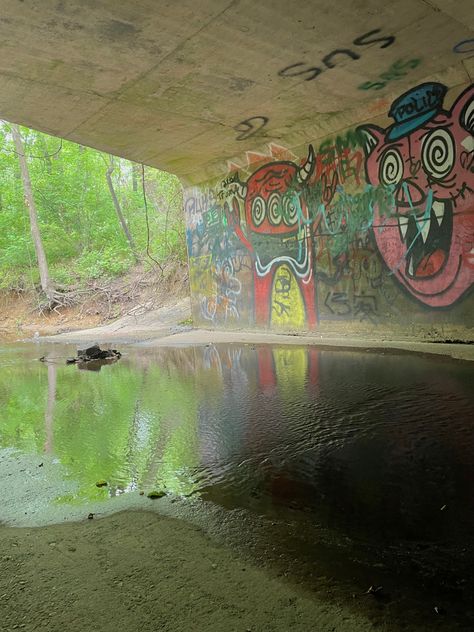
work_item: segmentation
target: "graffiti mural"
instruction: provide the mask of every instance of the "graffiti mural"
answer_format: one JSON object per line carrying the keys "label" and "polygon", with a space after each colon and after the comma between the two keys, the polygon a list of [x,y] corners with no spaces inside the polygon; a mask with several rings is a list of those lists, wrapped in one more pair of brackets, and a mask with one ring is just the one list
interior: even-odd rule
{"label": "graffiti mural", "polygon": [[247,165],[230,163],[229,174],[221,181],[187,190],[185,205],[193,312],[198,323],[230,327],[256,326],[294,330],[315,329],[331,322],[353,321],[370,328],[386,322],[412,321],[418,323],[434,323],[449,310],[454,324],[460,313],[470,313],[466,302],[474,281],[474,85],[450,98],[444,84],[424,82],[398,97],[379,121],[342,132],[337,136],[309,145],[302,160],[289,150],[270,143],[267,153],[247,153]]}
{"label": "graffiti mural", "polygon": [[402,95],[393,103],[390,114],[396,122],[385,130],[375,126],[364,126],[367,179],[372,184],[380,184],[393,189],[396,205],[389,217],[374,206],[374,233],[379,251],[388,267],[410,292],[420,301],[434,307],[448,306],[470,288],[473,281],[474,189],[473,175],[474,87],[469,88],[458,98],[449,112],[443,109],[443,101],[446,91],[445,85],[427,82]]}
{"label": "graffiti mural", "polygon": [[[272,299],[272,292],[282,298],[285,293],[289,296],[291,285],[299,282],[305,313],[301,319],[301,308],[298,319],[310,328],[316,326],[316,300],[313,274],[312,233],[312,223],[305,198],[305,188],[315,169],[316,163],[314,151],[310,145],[307,161],[300,167],[290,161],[276,161],[258,168],[245,183],[236,179],[229,186],[235,194],[231,206],[227,205],[229,220],[241,242],[252,256],[254,268],[255,320],[257,325],[269,324],[273,316],[282,317],[283,311],[293,309],[293,305],[283,303],[276,298]],[[284,276],[275,277],[276,271],[284,264],[286,272]],[[244,219],[240,221],[240,203],[244,210]]]}

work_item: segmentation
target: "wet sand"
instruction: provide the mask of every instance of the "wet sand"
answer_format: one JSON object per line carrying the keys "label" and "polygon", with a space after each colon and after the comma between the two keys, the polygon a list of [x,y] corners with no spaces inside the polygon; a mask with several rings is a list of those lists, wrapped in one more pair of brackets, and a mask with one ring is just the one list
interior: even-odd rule
{"label": "wet sand", "polygon": [[360,337],[344,336],[335,337],[326,335],[283,334],[254,331],[220,331],[214,330],[192,329],[163,337],[159,337],[142,344],[150,346],[176,346],[181,345],[230,343],[243,344],[300,345],[316,346],[325,349],[332,349],[366,351],[381,353],[387,352],[404,353],[418,353],[423,355],[444,356],[459,360],[474,361],[474,345],[464,344],[418,342],[411,340],[385,340]]}
{"label": "wet sand", "polygon": [[212,542],[197,528],[182,521],[152,513],[127,511],[104,518],[37,528],[0,527],[0,629],[4,632],[46,630],[50,632],[131,632],[135,631],[204,632],[289,632],[362,632],[375,629],[371,622],[343,605],[326,603],[273,576]]}

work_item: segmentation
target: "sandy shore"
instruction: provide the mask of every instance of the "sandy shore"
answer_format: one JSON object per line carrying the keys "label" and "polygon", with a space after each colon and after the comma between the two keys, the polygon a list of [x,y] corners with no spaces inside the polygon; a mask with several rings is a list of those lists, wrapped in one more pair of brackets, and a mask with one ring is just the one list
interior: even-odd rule
{"label": "sandy shore", "polygon": [[215,331],[194,329],[192,330],[154,339],[144,343],[148,346],[165,346],[218,343],[260,344],[308,345],[317,346],[322,348],[343,349],[386,352],[387,351],[417,353],[450,357],[456,359],[474,361],[474,345],[461,344],[429,343],[424,342],[365,339],[350,337],[335,337],[312,335],[290,335],[260,332],[240,331]]}
{"label": "sandy shore", "polygon": [[[0,479],[4,482],[0,494],[0,573],[0,631],[51,632],[139,632],[144,631],[189,632],[311,632],[353,632],[373,630],[373,620],[385,619],[384,614],[372,613],[372,620],[363,612],[357,612],[349,593],[342,594],[339,602],[329,602],[324,588],[317,595],[280,576],[270,562],[235,553],[233,542],[220,527],[229,517],[223,509],[210,507],[205,511],[201,503],[169,496],[153,502],[137,492],[120,495],[106,501],[66,504],[53,501],[59,494],[74,491],[74,482],[65,480],[62,466],[46,455],[41,456],[41,468],[38,457],[5,450],[0,455]],[[253,531],[248,522],[239,522],[239,540],[252,541]],[[94,519],[87,519],[89,511],[94,513]],[[247,536],[241,531],[249,528]]]}
{"label": "sandy shore", "polygon": [[90,343],[141,344],[148,346],[163,346],[216,344],[220,343],[251,344],[314,345],[323,348],[358,350],[406,352],[448,357],[456,359],[474,361],[474,345],[420,342],[412,339],[384,339],[377,337],[341,335],[337,336],[318,333],[287,334],[262,331],[240,330],[210,330],[194,328],[184,323],[191,322],[191,309],[189,297],[143,313],[130,314],[108,324],[97,327],[44,336],[40,339],[50,342],[70,343],[80,345],[86,345]]}
{"label": "sandy shore", "polygon": [[34,528],[0,528],[0,619],[2,632],[45,630],[49,632],[133,632],[137,631],[200,632],[298,632],[361,632],[374,629],[371,622],[341,606],[322,602],[317,597],[311,598],[293,586],[270,576],[263,569],[250,565],[224,548],[215,545],[197,528],[182,521],[145,512],[123,512],[103,519]]}
{"label": "sandy shore", "polygon": [[54,342],[84,344],[94,342],[124,344],[138,344],[149,347],[166,346],[178,346],[233,343],[238,344],[303,345],[309,345],[327,349],[338,349],[380,352],[416,353],[450,358],[458,360],[474,361],[474,345],[466,344],[433,343],[404,340],[388,340],[348,337],[334,337],[319,335],[295,335],[248,331],[227,331],[196,329],[165,324],[148,328],[139,325],[113,329],[108,327],[97,328],[67,333],[45,338],[45,340]]}

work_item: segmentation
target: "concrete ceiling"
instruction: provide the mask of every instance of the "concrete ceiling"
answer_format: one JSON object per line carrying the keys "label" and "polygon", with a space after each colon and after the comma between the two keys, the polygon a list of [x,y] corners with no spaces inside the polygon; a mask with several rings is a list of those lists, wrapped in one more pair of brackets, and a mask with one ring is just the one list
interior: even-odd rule
{"label": "concrete ceiling", "polygon": [[[359,122],[386,114],[391,98],[423,80],[439,80],[451,87],[471,81],[474,73],[474,2],[470,0],[291,0],[89,0],[2,0],[0,20],[0,117],[176,173],[186,181],[197,182],[225,171],[227,160],[240,160],[247,150],[257,150],[270,141],[297,150],[308,142]],[[379,81],[382,74],[383,88],[361,88],[362,84]]]}

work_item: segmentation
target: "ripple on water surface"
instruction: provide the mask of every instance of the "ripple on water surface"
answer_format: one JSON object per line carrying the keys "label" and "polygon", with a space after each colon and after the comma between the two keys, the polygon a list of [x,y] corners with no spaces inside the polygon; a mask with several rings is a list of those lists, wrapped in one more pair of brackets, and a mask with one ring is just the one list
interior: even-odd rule
{"label": "ripple on water surface", "polygon": [[[300,511],[307,522],[370,546],[378,543],[388,546],[403,542],[406,550],[418,543],[465,547],[471,542],[474,525],[474,448],[472,369],[466,364],[418,357],[319,350],[315,348],[240,345],[152,349],[129,348],[119,362],[92,372],[65,365],[65,358],[76,350],[59,346],[24,345],[0,348],[0,445],[4,459],[15,454],[38,468],[40,462],[56,467],[62,485],[37,487],[45,502],[33,503],[39,516],[44,504],[86,506],[139,490],[163,489],[170,494],[202,497],[226,507],[243,507],[277,519],[289,511]],[[107,487],[97,488],[96,481],[107,480]],[[37,470],[30,481],[42,478]],[[23,515],[25,508],[17,504],[18,513]],[[36,361],[45,354],[47,363]]]}

